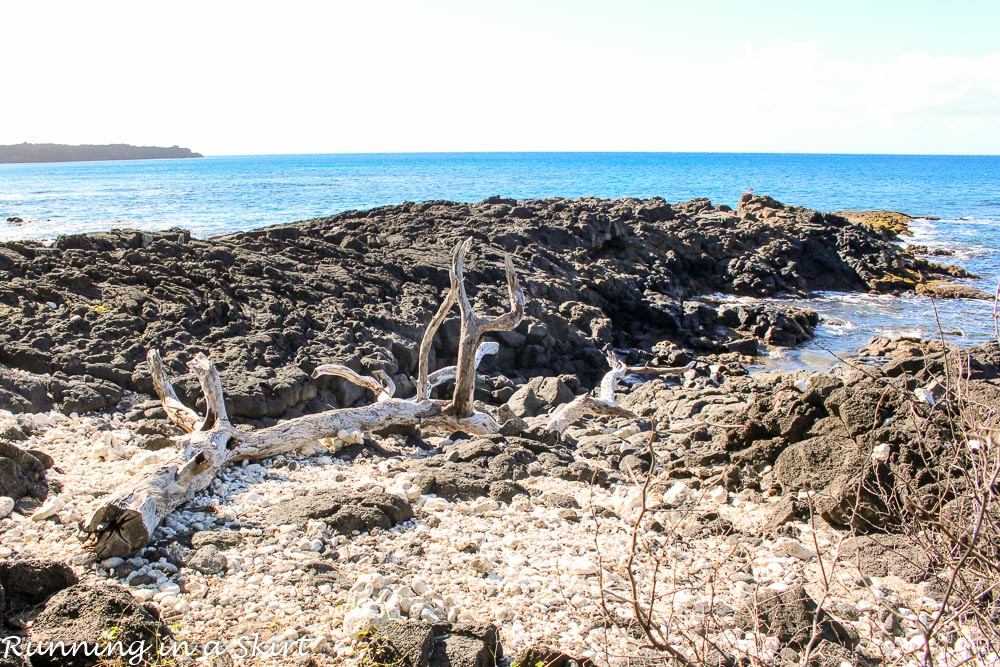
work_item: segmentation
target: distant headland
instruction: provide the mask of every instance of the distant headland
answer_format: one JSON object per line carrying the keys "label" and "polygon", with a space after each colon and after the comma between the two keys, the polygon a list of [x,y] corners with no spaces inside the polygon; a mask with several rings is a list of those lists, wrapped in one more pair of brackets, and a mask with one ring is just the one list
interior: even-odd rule
{"label": "distant headland", "polygon": [[203,156],[188,149],[176,146],[168,147],[133,146],[125,144],[93,145],[73,145],[42,143],[43,144],[23,143],[12,145],[0,145],[0,163],[31,163],[151,159],[174,158],[199,158]]}

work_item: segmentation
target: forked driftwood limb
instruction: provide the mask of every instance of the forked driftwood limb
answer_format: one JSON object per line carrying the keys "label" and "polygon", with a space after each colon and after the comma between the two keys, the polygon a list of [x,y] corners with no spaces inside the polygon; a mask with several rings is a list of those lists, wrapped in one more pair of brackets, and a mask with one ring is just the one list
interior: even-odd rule
{"label": "forked driftwood limb", "polygon": [[578,396],[557,410],[547,422],[546,427],[561,434],[571,425],[581,418],[588,415],[624,417],[638,419],[636,414],[615,404],[615,390],[620,380],[629,373],[629,369],[625,363],[620,360],[614,352],[609,352],[607,356],[608,362],[611,369],[602,379],[598,397],[593,397],[589,393]]}
{"label": "forked driftwood limb", "polygon": [[316,367],[311,375],[313,379],[326,375],[338,376],[354,384],[370,390],[375,394],[376,401],[380,402],[393,397],[396,389],[395,383],[385,372],[379,369],[373,372],[373,376],[363,376],[346,366],[335,364],[327,364]]}
{"label": "forked driftwood limb", "polygon": [[510,304],[510,311],[502,315],[490,318],[481,317],[475,314],[465,288],[463,269],[464,257],[471,245],[471,238],[457,246],[453,259],[452,273],[453,277],[452,286],[458,285],[458,300],[461,316],[461,330],[455,378],[455,388],[450,413],[460,419],[471,416],[474,412],[473,403],[476,376],[475,369],[475,361],[480,340],[485,333],[511,331],[519,325],[524,315],[525,299],[509,254],[505,255],[505,264]]}
{"label": "forked driftwood limb", "polygon": [[[336,375],[374,392],[375,403],[362,407],[339,409],[283,421],[271,427],[248,432],[237,431],[228,420],[222,387],[217,370],[207,357],[199,353],[188,365],[201,384],[206,406],[204,418],[179,401],[156,350],[147,354],[154,385],[168,418],[186,432],[172,461],[143,474],[123,485],[81,527],[88,536],[89,545],[99,558],[132,555],[147,544],[160,522],[175,509],[209,486],[219,470],[230,462],[266,458],[304,448],[346,429],[368,432],[395,425],[450,432],[459,430],[474,434],[496,433],[501,427],[491,415],[475,411],[472,405],[476,368],[484,356],[498,352],[497,343],[479,343],[483,333],[515,329],[524,315],[524,298],[509,256],[505,262],[512,310],[496,318],[481,318],[473,313],[463,282],[464,258],[471,245],[471,239],[459,243],[453,251],[449,293],[427,328],[420,350],[417,395],[408,401],[394,397],[396,387],[386,374],[378,370],[371,376],[362,375],[340,364],[317,366],[313,376]],[[459,300],[462,316],[460,349],[457,364],[430,374],[428,365],[431,342],[448,311]],[[454,377],[456,386],[452,401],[429,399],[432,388]]]}

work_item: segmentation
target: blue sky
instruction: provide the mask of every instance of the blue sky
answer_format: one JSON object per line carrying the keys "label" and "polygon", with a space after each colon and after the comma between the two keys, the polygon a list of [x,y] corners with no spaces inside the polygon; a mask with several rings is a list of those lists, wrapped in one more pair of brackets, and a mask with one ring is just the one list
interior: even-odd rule
{"label": "blue sky", "polygon": [[0,4],[0,24],[5,25],[5,57],[0,65],[6,101],[0,110],[0,143],[39,141],[184,145],[208,154],[401,151],[530,150],[752,151],[1000,154],[1000,2],[658,2],[480,1],[248,2],[178,0],[170,3],[104,2],[37,2]]}

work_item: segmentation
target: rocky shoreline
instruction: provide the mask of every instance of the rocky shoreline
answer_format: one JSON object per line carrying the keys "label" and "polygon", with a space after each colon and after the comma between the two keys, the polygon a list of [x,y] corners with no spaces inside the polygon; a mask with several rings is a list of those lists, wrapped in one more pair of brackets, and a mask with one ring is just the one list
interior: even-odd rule
{"label": "rocky shoreline", "polygon": [[[924,341],[873,339],[856,361],[825,372],[748,373],[743,364],[762,344],[796,345],[816,326],[816,313],[764,304],[728,304],[717,293],[769,296],[822,289],[912,291],[925,281],[963,275],[913,256],[858,223],[749,196],[735,212],[702,200],[671,205],[656,199],[409,204],[203,241],[180,232],[126,232],[60,238],[54,245],[0,245],[0,637],[97,644],[119,639],[169,645],[187,640],[204,654],[175,664],[624,665],[636,661],[677,659],[695,664],[997,664],[975,613],[996,619],[997,597],[956,567],[968,526],[1000,524],[995,503],[976,513],[972,470],[997,455],[990,434],[1000,398],[1000,345],[961,351]],[[309,379],[317,364],[347,360],[357,372],[383,371],[409,396],[422,330],[447,283],[447,249],[470,231],[482,246],[513,251],[527,293],[527,318],[517,330],[499,335],[500,351],[483,369],[475,395],[504,428],[496,436],[428,436],[410,428],[344,435],[259,462],[225,468],[202,494],[167,518],[153,543],[133,557],[97,560],[78,539],[78,525],[122,483],[169,459],[178,430],[151,394],[146,347],[177,367],[197,350],[211,353],[223,379],[227,410],[248,425],[372,401],[359,387]],[[641,417],[598,417],[571,426],[562,434],[544,428],[545,416],[594,385],[607,369],[602,348],[613,345],[638,369],[618,389],[617,404]],[[479,309],[501,309],[502,268],[492,249],[477,256],[467,273]],[[997,557],[995,543],[973,542],[960,567]],[[958,601],[976,601],[928,640],[933,621]],[[193,406],[198,391],[193,377],[177,383],[181,398]],[[434,351],[438,366],[455,357],[448,335]],[[71,664],[36,656],[30,664]]]}
{"label": "rocky shoreline", "polygon": [[[487,200],[478,204],[435,202],[379,208],[201,241],[180,230],[152,234],[124,231],[61,237],[50,246],[29,242],[0,243],[0,404],[16,411],[41,411],[58,406],[69,414],[111,409],[127,391],[152,393],[146,350],[162,349],[171,371],[184,372],[175,361],[204,351],[216,362],[227,388],[229,414],[240,420],[266,420],[358,404],[363,392],[339,379],[308,377],[315,367],[334,358],[360,372],[385,371],[403,392],[412,387],[418,341],[448,279],[449,252],[457,240],[472,235],[481,249],[468,276],[481,308],[503,308],[501,251],[512,252],[527,295],[527,315],[517,330],[499,335],[500,352],[482,368],[487,375],[503,373],[490,388],[491,398],[503,402],[516,385],[533,376],[573,375],[588,388],[603,375],[604,346],[633,351],[634,362],[688,363],[691,353],[752,355],[760,343],[791,346],[809,338],[817,321],[815,313],[763,304],[732,306],[704,297],[717,293],[752,296],[804,295],[817,290],[904,292],[967,273],[911,254],[867,227],[836,216],[747,195],[735,211],[703,199],[671,205],[661,200]],[[454,336],[442,336],[431,358],[454,359]],[[197,382],[188,373],[177,384],[182,401],[198,397]],[[457,317],[444,322],[444,334],[457,328]]]}

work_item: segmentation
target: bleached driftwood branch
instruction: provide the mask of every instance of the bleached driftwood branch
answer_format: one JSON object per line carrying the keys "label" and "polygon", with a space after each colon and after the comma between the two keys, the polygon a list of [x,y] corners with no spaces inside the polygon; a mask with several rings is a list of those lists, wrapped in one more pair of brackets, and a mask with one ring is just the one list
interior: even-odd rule
{"label": "bleached driftwood branch", "polygon": [[608,362],[611,369],[602,379],[600,387],[599,396],[595,398],[588,393],[578,396],[554,412],[545,427],[561,434],[571,425],[581,418],[588,415],[613,416],[639,419],[636,414],[615,404],[615,390],[620,380],[629,373],[629,368],[613,352],[609,352],[607,356]]}
{"label": "bleached driftwood branch", "polygon": [[502,315],[491,318],[484,318],[475,314],[465,288],[463,270],[464,257],[471,244],[471,238],[457,247],[453,259],[452,273],[458,285],[458,299],[461,316],[461,330],[455,381],[455,388],[450,413],[459,418],[469,417],[474,413],[473,405],[476,374],[475,369],[475,360],[480,340],[485,333],[509,331],[517,327],[524,315],[525,299],[509,254],[505,255],[505,264],[510,304],[510,310]]}
{"label": "bleached driftwood branch", "polygon": [[200,423],[200,418],[197,413],[180,402],[170,381],[163,367],[162,358],[157,350],[150,350],[147,354],[147,358],[154,388],[161,401],[168,418],[188,433],[195,431]]}
{"label": "bleached driftwood branch", "polygon": [[373,372],[373,376],[363,376],[346,366],[335,364],[327,364],[316,367],[311,375],[313,379],[326,375],[338,376],[354,384],[370,390],[375,394],[376,401],[381,402],[393,397],[396,389],[395,383],[385,372],[379,369]]}
{"label": "bleached driftwood branch", "polygon": [[[361,375],[348,367],[337,364],[329,364],[316,367],[312,374],[313,379],[326,375],[338,376],[358,386],[371,390],[376,395],[376,400],[380,402],[394,397],[396,388],[395,384],[387,374],[380,370],[375,370],[371,376]],[[436,387],[455,378],[457,370],[456,366],[448,366],[431,373],[425,380],[428,394]],[[495,354],[499,351],[499,344],[491,341],[481,343],[475,358],[475,365],[477,369],[485,356]],[[420,402],[419,393],[412,400]]]}
{"label": "bleached driftwood branch", "polygon": [[[432,373],[428,378],[428,384],[429,390],[433,390],[437,386],[455,378],[457,373],[457,366],[448,366]],[[495,342],[489,341],[480,344],[475,357],[475,368],[477,369],[485,356],[498,353],[499,349],[499,344]]]}
{"label": "bleached driftwood branch", "polygon": [[[430,397],[429,374],[429,357],[435,335],[448,314],[454,305],[458,295],[458,288],[459,274],[453,269],[449,271],[450,287],[437,311],[429,323],[421,342],[418,359],[418,376],[416,384],[416,401],[422,401]],[[458,261],[462,261],[467,250],[467,246],[471,244],[471,238],[459,243],[453,251],[453,263],[457,255],[461,252],[462,256]],[[466,247],[463,252],[462,247]]]}
{"label": "bleached driftwood branch", "polygon": [[[157,526],[174,509],[208,487],[220,469],[232,461],[266,458],[304,448],[346,429],[367,432],[395,425],[450,432],[459,430],[474,434],[496,433],[501,427],[491,415],[475,411],[472,405],[476,368],[484,356],[498,351],[497,343],[479,343],[483,333],[514,329],[524,315],[524,298],[509,256],[505,262],[512,311],[492,319],[476,317],[465,292],[463,266],[472,239],[459,243],[453,251],[450,290],[428,327],[420,348],[417,394],[411,401],[394,397],[395,385],[386,374],[378,370],[371,376],[362,375],[343,365],[331,364],[316,367],[313,376],[336,375],[374,392],[377,402],[363,407],[337,409],[284,421],[274,426],[246,433],[236,430],[228,420],[222,386],[216,368],[204,354],[198,354],[188,365],[201,384],[206,406],[204,418],[179,401],[156,350],[149,351],[148,358],[155,388],[168,418],[187,432],[173,460],[124,484],[81,526],[98,558],[132,555],[147,544]],[[460,350],[457,365],[428,373],[429,351],[433,338],[455,300],[460,300],[462,319]],[[433,387],[454,377],[457,382],[452,402],[428,398]]]}

